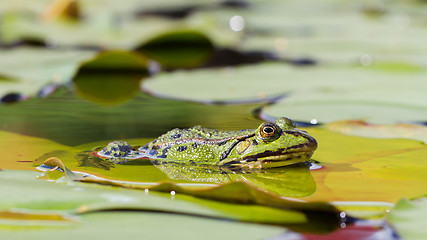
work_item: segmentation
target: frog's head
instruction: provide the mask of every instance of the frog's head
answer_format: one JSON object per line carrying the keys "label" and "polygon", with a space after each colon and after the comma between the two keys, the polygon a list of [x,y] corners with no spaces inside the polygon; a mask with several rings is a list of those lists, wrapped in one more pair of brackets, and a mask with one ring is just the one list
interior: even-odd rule
{"label": "frog's head", "polygon": [[275,123],[269,122],[264,122],[259,126],[254,134],[254,136],[238,143],[233,155],[238,158],[233,160],[239,162],[244,165],[255,167],[269,168],[282,166],[300,162],[304,162],[309,160],[317,148],[317,141],[305,131],[296,128],[295,123],[290,119],[282,117],[278,119]]}

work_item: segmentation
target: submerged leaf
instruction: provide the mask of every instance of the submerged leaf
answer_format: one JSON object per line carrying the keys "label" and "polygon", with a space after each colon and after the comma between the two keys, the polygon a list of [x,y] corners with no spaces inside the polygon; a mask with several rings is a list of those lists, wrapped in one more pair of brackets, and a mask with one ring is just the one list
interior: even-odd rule
{"label": "submerged leaf", "polygon": [[136,48],[136,51],[141,52],[151,58],[168,68],[191,68],[203,65],[211,56],[213,52],[213,45],[210,39],[200,32],[192,30],[183,30],[177,31],[167,32],[152,39]]}
{"label": "submerged leaf", "polygon": [[143,56],[136,53],[118,51],[101,53],[93,59],[87,62],[83,63],[73,80],[76,87],[76,92],[81,96],[92,101],[103,104],[113,104],[125,102],[136,95],[139,91],[139,84],[143,77],[148,76],[147,61]]}

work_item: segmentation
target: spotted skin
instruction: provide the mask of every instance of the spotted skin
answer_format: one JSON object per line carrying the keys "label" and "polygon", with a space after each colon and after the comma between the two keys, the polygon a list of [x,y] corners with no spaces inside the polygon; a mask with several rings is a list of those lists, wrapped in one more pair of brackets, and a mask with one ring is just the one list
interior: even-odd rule
{"label": "spotted skin", "polygon": [[157,159],[162,159],[185,163],[189,162],[216,165],[243,165],[251,167],[274,167],[286,165],[299,162],[308,161],[317,147],[317,141],[303,130],[296,129],[294,122],[287,118],[280,118],[274,123],[267,122],[260,125],[258,129],[235,131],[223,131],[213,130],[198,126],[186,129],[174,129],[162,135],[158,138],[142,147],[139,150],[147,153],[150,158]]}
{"label": "spotted skin", "polygon": [[147,158],[164,163],[170,162],[188,164],[194,164],[211,165],[233,167],[239,166],[253,168],[264,168],[277,167],[307,161],[310,159],[317,146],[317,141],[305,131],[297,129],[294,122],[287,118],[279,118],[275,123],[267,122],[262,123],[257,129],[234,131],[221,131],[209,129],[199,126],[186,129],[174,129],[162,135],[158,138],[147,144],[136,149],[132,149],[128,143],[120,141],[114,141],[109,144],[96,155],[109,160],[115,163],[122,163],[133,159],[142,158]]}

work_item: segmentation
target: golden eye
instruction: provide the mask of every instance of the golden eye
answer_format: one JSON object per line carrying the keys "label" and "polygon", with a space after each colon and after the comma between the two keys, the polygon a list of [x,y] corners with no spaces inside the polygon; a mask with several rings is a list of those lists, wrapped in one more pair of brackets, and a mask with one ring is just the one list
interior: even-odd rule
{"label": "golden eye", "polygon": [[265,123],[261,126],[260,130],[260,134],[263,139],[266,139],[274,137],[278,132],[276,125],[272,123]]}

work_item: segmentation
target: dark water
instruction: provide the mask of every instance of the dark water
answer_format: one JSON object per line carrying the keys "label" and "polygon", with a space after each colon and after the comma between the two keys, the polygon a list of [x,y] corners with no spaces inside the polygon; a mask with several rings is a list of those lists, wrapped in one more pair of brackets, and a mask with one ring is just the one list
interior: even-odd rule
{"label": "dark water", "polygon": [[187,128],[198,124],[210,128],[229,130],[233,130],[249,128],[256,128],[261,121],[255,118],[253,111],[264,104],[262,103],[257,104],[229,105],[207,105],[191,102],[178,101],[156,98],[144,93],[139,93],[127,102],[109,106],[105,106],[82,99],[69,88],[64,87],[59,89],[53,94],[45,98],[33,98],[28,100],[6,105],[0,105],[0,129],[30,136],[45,138],[67,145],[73,146],[91,142],[106,140],[130,138],[154,138],[173,128]]}

